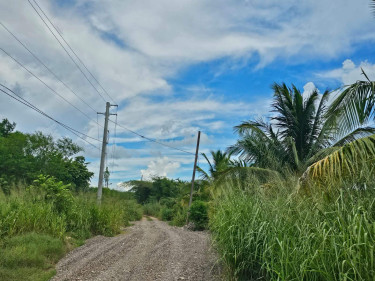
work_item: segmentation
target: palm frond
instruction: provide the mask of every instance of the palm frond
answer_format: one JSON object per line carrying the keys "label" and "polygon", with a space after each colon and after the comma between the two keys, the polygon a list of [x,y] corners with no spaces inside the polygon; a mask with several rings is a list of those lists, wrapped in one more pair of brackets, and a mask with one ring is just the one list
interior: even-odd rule
{"label": "palm frond", "polygon": [[374,127],[366,126],[368,127],[358,128],[352,132],[338,140],[333,146],[342,146],[346,144],[354,141],[360,138],[367,137],[367,136],[375,134],[375,129]]}
{"label": "palm frond", "polygon": [[360,172],[361,168],[370,163],[373,163],[375,159],[375,135],[371,135],[346,144],[332,153],[308,167],[307,169],[301,178],[303,179],[324,180],[328,178],[342,178],[354,176]]}
{"label": "palm frond", "polygon": [[246,182],[246,180],[250,178],[254,178],[261,183],[266,183],[272,181],[276,179],[279,180],[282,178],[281,174],[274,170],[270,169],[255,167],[232,167],[234,168],[229,168],[225,171],[221,173],[220,177],[216,180],[218,184],[227,180],[236,178],[242,180],[240,181]]}
{"label": "palm frond", "polygon": [[210,179],[210,177],[207,172],[206,172],[201,168],[198,166],[196,168],[199,173],[200,173],[200,177],[202,180],[206,180],[209,181]]}
{"label": "palm frond", "polygon": [[374,119],[375,115],[375,82],[368,79],[367,75],[363,72],[367,80],[363,81],[359,81],[345,88],[345,89],[333,102],[328,110],[329,114],[339,114],[341,117],[338,124],[341,130],[346,134],[351,131],[367,123],[369,120]]}

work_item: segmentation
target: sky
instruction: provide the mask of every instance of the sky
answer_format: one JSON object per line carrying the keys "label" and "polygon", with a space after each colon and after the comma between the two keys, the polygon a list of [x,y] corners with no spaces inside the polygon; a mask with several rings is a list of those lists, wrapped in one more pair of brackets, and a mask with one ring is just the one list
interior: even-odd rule
{"label": "sky", "polygon": [[[116,114],[119,126],[109,123],[109,144],[107,150],[107,164],[111,173],[111,188],[117,188],[117,184],[128,180],[161,176],[191,180],[197,132],[201,131],[200,151],[208,154],[210,150],[225,149],[237,141],[232,128],[246,120],[270,116],[273,83],[293,84],[306,93],[317,87],[319,91],[332,90],[364,79],[361,67],[371,79],[375,79],[375,13],[370,7],[371,0],[286,0],[282,1],[274,0],[146,0],[142,1],[126,0],[101,1],[97,0],[0,0],[0,82],[8,87],[56,119],[93,138],[102,139],[103,129],[96,124],[104,125],[104,117],[96,113],[105,111],[105,100],[119,106],[111,108],[111,113]],[[70,137],[85,149],[83,154],[90,163],[87,167],[96,174],[91,183],[96,186],[99,167],[100,151],[53,122],[0,93],[0,119],[5,118],[17,123],[16,129],[25,132],[41,131],[56,137]],[[48,26],[82,70],[78,69],[33,8],[48,22],[36,4],[40,6],[59,32]],[[186,153],[146,141],[125,128],[174,147],[190,152]],[[39,60],[32,56],[5,28],[12,32]],[[60,34],[79,57],[80,63],[59,35]],[[39,79],[33,76],[7,55],[13,57]],[[101,142],[86,138],[86,140],[99,147]],[[199,166],[206,167],[204,159],[199,157]],[[53,75],[40,62],[50,69]],[[116,121],[114,114],[110,119]]]}

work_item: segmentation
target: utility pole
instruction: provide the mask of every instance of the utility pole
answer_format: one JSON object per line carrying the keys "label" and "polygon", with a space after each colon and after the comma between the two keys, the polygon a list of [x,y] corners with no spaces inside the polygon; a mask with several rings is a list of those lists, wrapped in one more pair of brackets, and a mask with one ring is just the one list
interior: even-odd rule
{"label": "utility pole", "polygon": [[[194,165],[192,178],[192,182],[190,194],[189,205],[188,204],[189,210],[192,203],[192,199],[194,187],[195,175],[197,163],[199,147],[200,139],[200,131],[198,131],[198,135],[196,149]],[[188,210],[187,222],[188,222],[189,216],[189,212]]]}
{"label": "utility pole", "polygon": [[106,102],[106,109],[105,113],[97,113],[100,114],[104,114],[105,116],[105,120],[103,137],[102,146],[101,157],[99,175],[98,187],[97,200],[99,205],[101,202],[102,195],[103,179],[104,168],[105,162],[106,148],[108,141],[108,124],[109,116],[112,115],[117,115],[115,114],[110,114],[109,111],[111,106],[118,106],[116,105],[112,105],[108,102]]}

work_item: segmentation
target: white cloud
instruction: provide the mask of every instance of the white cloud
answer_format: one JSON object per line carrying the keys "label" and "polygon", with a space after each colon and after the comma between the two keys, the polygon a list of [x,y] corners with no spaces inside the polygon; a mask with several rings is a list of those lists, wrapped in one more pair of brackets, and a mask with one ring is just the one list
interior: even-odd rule
{"label": "white cloud", "polygon": [[[303,86],[303,90],[304,90],[302,94],[303,97],[305,98],[311,95],[311,94],[314,90],[318,90],[317,89],[314,83],[313,82],[309,82],[307,83]],[[319,90],[318,91],[319,93]]]}
{"label": "white cloud", "polygon": [[[119,104],[119,122],[134,130],[150,137],[180,145],[187,149],[194,148],[196,131],[202,130],[202,144],[222,144],[216,135],[221,130],[231,129],[233,120],[244,117],[250,114],[259,116],[269,112],[269,97],[250,102],[235,101],[229,96],[222,96],[203,86],[191,86],[184,90],[183,97],[176,96],[173,86],[168,81],[179,74],[182,69],[196,63],[226,58],[222,69],[212,71],[219,73],[245,65],[250,57],[259,57],[259,66],[264,66],[277,58],[297,62],[311,58],[332,58],[349,52],[354,44],[366,40],[372,43],[375,38],[373,30],[374,20],[366,0],[320,0],[252,1],[222,0],[137,1],[123,0],[104,1],[94,0],[76,0],[74,6],[66,5],[58,7],[58,1],[40,0],[39,3],[95,76]],[[12,54],[50,86],[92,118],[88,120],[68,104],[55,96],[52,92],[0,52],[0,82],[10,86],[47,113],[73,127],[97,138],[96,111],[104,112],[104,102],[76,68],[31,8],[27,1],[0,1],[0,19],[13,32],[82,98],[93,107],[93,111],[87,107],[31,57],[4,29],[0,26],[0,46]],[[136,176],[141,168],[159,163],[152,156],[169,157],[159,174],[172,173],[178,163],[191,163],[194,159],[182,157],[178,152],[171,152],[159,146],[148,144],[139,149],[117,147],[116,172],[113,177],[119,180],[126,175]],[[32,132],[39,129],[57,136],[74,136],[50,121],[5,96],[0,94],[0,114],[17,123],[17,130]],[[359,67],[347,61],[343,68],[326,74],[345,83],[359,78],[355,74]],[[140,139],[118,127],[117,141],[129,145]],[[98,167],[98,151],[87,145],[85,155],[92,159],[91,170],[96,172]],[[370,77],[375,66],[368,64]],[[153,166],[144,171],[156,170]]]}
{"label": "white cloud", "polygon": [[146,170],[141,170],[141,173],[144,179],[144,180],[148,180],[153,179],[151,178],[155,176],[166,177],[169,175],[167,174],[172,174],[180,167],[180,163],[175,161],[171,161],[168,157],[162,157],[164,158],[159,158],[156,160],[149,163]]}
{"label": "white cloud", "polygon": [[362,61],[357,66],[352,60],[348,59],[342,63],[342,67],[328,71],[317,74],[318,78],[329,79],[334,79],[340,81],[344,85],[349,85],[354,83],[359,80],[366,80],[362,73],[362,69],[371,80],[375,79],[375,64],[372,64],[366,61]]}

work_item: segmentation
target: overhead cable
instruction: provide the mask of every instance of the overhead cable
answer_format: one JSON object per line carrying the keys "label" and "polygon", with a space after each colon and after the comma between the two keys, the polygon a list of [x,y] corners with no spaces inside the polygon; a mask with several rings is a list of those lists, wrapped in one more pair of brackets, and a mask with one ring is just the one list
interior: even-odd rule
{"label": "overhead cable", "polygon": [[76,53],[70,45],[65,39],[59,29],[55,27],[55,26],[48,16],[46,14],[44,11],[37,2],[36,0],[33,0],[45,17],[46,17],[48,21],[57,32],[62,39],[75,56],[84,67],[90,75],[96,82],[100,87],[112,101],[112,102],[116,103],[111,96],[104,88],[101,84],[92,73],[86,66],[85,64]]}
{"label": "overhead cable", "polygon": [[54,93],[54,94],[58,96],[62,99],[67,103],[73,107],[83,115],[89,120],[94,122],[95,123],[99,124],[89,116],[73,104],[56,91],[50,86],[35,74],[20,62],[6,51],[1,47],[0,46],[0,50],[14,61],[21,67],[38,80]]}
{"label": "overhead cable", "polygon": [[[118,126],[138,136],[143,139],[145,139],[151,142],[153,142],[166,147],[183,152],[189,154],[194,155],[196,154],[191,152],[172,146],[167,144],[159,141],[158,140],[147,137],[128,128],[118,123],[116,123],[117,125]],[[110,122],[115,123],[114,121],[110,120],[109,120]]]}
{"label": "overhead cable", "polygon": [[15,96],[12,95],[0,88],[0,91],[4,93],[15,100],[23,104],[37,112],[51,120],[69,131],[87,143],[94,147],[98,149],[100,149],[99,147],[86,140],[83,136],[97,141],[102,142],[100,140],[96,139],[69,126],[55,119],[38,108],[26,100],[9,88],[4,85],[0,83],[0,87],[1,86],[7,90],[15,95]]}
{"label": "overhead cable", "polygon": [[54,78],[61,82],[67,89],[71,92],[87,106],[93,111],[96,113],[97,111],[91,106],[74,91],[53,72],[42,60],[38,58],[36,54],[29,49],[13,32],[11,32],[1,21],[0,24],[11,36],[29,52],[40,64],[44,66],[44,68],[54,76]]}
{"label": "overhead cable", "polygon": [[[64,46],[42,16],[31,2],[32,1],[28,0],[29,3],[34,10],[42,21],[46,26],[50,32],[58,42],[65,52],[69,57],[78,69],[89,83],[95,90],[103,100],[103,101],[107,102],[103,96],[100,92],[87,76],[82,69],[78,64],[76,61]],[[68,46],[83,65],[82,60],[78,58],[78,57],[75,52],[74,52],[70,46],[63,37],[62,35],[49,19],[42,9],[35,0],[34,1],[35,5],[37,5],[40,10],[47,19],[54,29],[63,40]],[[91,76],[93,76],[90,71],[87,72],[89,72]],[[86,66],[84,66],[87,70]]]}

